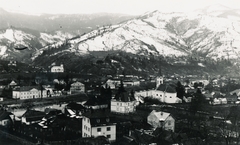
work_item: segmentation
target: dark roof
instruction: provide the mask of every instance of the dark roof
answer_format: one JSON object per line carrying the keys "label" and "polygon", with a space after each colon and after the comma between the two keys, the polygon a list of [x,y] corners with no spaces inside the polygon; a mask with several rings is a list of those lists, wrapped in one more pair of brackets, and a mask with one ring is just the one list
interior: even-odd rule
{"label": "dark roof", "polygon": [[90,118],[91,127],[92,126],[96,126],[107,125],[111,125],[116,123],[114,122],[112,117],[97,117],[95,118]]}
{"label": "dark roof", "polygon": [[87,102],[83,104],[87,106],[92,106],[101,105],[108,104],[107,100],[105,99],[100,98],[102,97],[96,96],[91,96],[87,101]]}
{"label": "dark roof", "polygon": [[136,99],[132,96],[128,94],[130,93],[126,92],[122,92],[118,94],[116,94],[115,99],[120,101],[125,102],[133,101]]}
{"label": "dark roof", "polygon": [[[32,89],[42,90],[40,88],[40,86],[22,86],[22,87],[14,89],[16,91],[30,91]],[[45,90],[44,87],[43,89]]]}
{"label": "dark roof", "polygon": [[169,84],[161,84],[157,89],[157,90],[170,93],[176,93],[176,91],[175,87]]}
{"label": "dark roof", "polygon": [[131,137],[138,143],[149,144],[154,143],[154,136],[144,133],[140,130],[135,130],[131,132]]}
{"label": "dark roof", "polygon": [[77,104],[76,102],[72,102],[70,103],[66,106],[66,107],[73,110],[83,110],[86,108],[81,104]]}
{"label": "dark roof", "polygon": [[26,121],[34,121],[41,120],[45,115],[45,113],[40,111],[32,110],[28,110],[21,116],[26,118]]}
{"label": "dark roof", "polygon": [[0,120],[9,119],[11,119],[10,116],[12,113],[5,111],[1,110],[0,113]]}
{"label": "dark roof", "polygon": [[110,116],[110,114],[103,112],[98,111],[94,112],[89,112],[84,114],[83,116],[84,116],[90,119],[91,126],[95,126],[106,125],[111,125],[116,123],[116,121],[114,117]]}

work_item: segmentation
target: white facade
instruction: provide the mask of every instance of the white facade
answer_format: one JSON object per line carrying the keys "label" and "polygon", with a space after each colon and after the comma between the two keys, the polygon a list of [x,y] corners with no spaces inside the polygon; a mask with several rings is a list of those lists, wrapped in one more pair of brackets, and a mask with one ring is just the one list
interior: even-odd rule
{"label": "white facade", "polygon": [[112,99],[111,102],[111,112],[119,113],[123,113],[126,114],[131,113],[136,111],[136,107],[138,104],[136,100],[132,101],[125,102],[116,100],[117,99]]}
{"label": "white facade", "polygon": [[120,86],[121,82],[120,80],[116,80],[108,79],[104,85],[102,86],[105,87],[107,85],[108,86],[112,89],[116,89]]}
{"label": "white facade", "polygon": [[154,110],[148,115],[147,120],[147,121],[152,127],[156,128],[161,127],[165,130],[172,130],[174,133],[175,127],[175,119],[169,114],[171,113],[163,112],[157,112]]}
{"label": "white facade", "polygon": [[177,94],[175,91],[174,93],[157,90],[154,90],[152,93],[152,97],[157,99],[162,102],[167,103],[177,103],[179,100],[179,98],[177,98]]}
{"label": "white facade", "polygon": [[[25,89],[21,89],[21,88],[18,90],[13,90],[13,94],[12,92],[13,96],[12,94],[13,99],[22,99],[20,100],[26,99],[30,99],[41,98],[41,90],[35,89],[37,88]],[[47,92],[48,91],[44,90],[42,92],[42,97],[45,98],[47,97]]]}
{"label": "white facade", "polygon": [[162,83],[163,85],[163,77],[156,77],[156,88],[158,88]]}
{"label": "white facade", "polygon": [[80,82],[76,82],[72,84],[71,85],[70,91],[72,93],[70,94],[75,93],[85,92],[85,85]]}
{"label": "white facade", "polygon": [[64,72],[64,68],[62,64],[59,66],[54,66],[51,68],[51,72],[55,73],[58,72]]}
{"label": "white facade", "polygon": [[180,103],[181,101],[182,100],[177,97],[177,93],[175,92],[173,93],[164,91],[156,90],[145,90],[147,91],[143,91],[135,92],[136,97],[149,97],[157,99],[162,102],[167,103]]}
{"label": "white facade", "polygon": [[[115,141],[116,139],[116,124],[112,123],[101,124],[95,125],[97,124],[91,124],[91,122],[90,118],[86,117],[83,117],[82,122],[82,136],[83,138],[92,137],[104,136],[108,138],[110,142],[111,141]],[[100,121],[100,120],[103,118],[99,119],[99,123]],[[106,120],[108,119],[107,117]]]}
{"label": "white facade", "polygon": [[134,81],[123,81],[124,88],[125,87],[138,86],[140,85],[140,81],[136,80],[132,80]]}

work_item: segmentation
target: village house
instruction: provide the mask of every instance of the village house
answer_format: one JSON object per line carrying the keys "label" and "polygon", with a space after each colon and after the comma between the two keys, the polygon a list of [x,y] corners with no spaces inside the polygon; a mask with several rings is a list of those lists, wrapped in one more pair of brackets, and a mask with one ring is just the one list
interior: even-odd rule
{"label": "village house", "polygon": [[117,113],[121,113],[126,114],[131,113],[136,111],[136,107],[138,104],[138,103],[134,97],[135,96],[130,96],[132,95],[128,93],[128,92],[123,92],[120,94],[116,95],[116,97],[115,98],[111,100],[111,112]]}
{"label": "village house", "polygon": [[30,109],[26,110],[26,112],[22,115],[21,120],[22,124],[30,125],[31,124],[40,122],[45,115],[45,113],[40,111],[32,110],[28,110]]}
{"label": "village house", "polygon": [[79,104],[75,102],[72,102],[66,105],[64,110],[66,111],[64,111],[65,115],[72,117],[78,117],[82,115],[86,110],[86,108],[81,104]]}
{"label": "village house", "polygon": [[2,110],[0,112],[0,126],[7,127],[12,125],[14,120],[13,121],[14,115],[12,113]]}
{"label": "village house", "polygon": [[54,73],[59,73],[60,71],[60,73],[64,72],[64,68],[62,63],[60,66],[52,66],[51,68],[51,72]]}
{"label": "village house", "polygon": [[183,101],[177,97],[177,93],[175,87],[177,87],[169,83],[164,83],[163,81],[163,77],[157,77],[155,81],[156,83],[156,89],[152,90],[148,90],[136,92],[136,96],[137,98],[142,97],[148,97],[157,99],[162,102],[165,103],[180,103]]}
{"label": "village house", "polygon": [[157,112],[154,110],[148,115],[147,120],[148,124],[149,124],[154,128],[163,128],[165,130],[170,130],[174,132],[175,128],[175,120],[170,113],[159,111],[161,112]]}
{"label": "village house", "polygon": [[43,88],[41,91],[40,87],[36,86],[22,86],[24,87],[17,88],[13,90],[12,95],[13,99],[22,99],[20,100],[29,99],[41,98],[45,98],[47,97],[47,93],[46,89]]}
{"label": "village house", "polygon": [[9,84],[8,86],[11,88],[13,88],[17,86],[17,84],[13,79]]}
{"label": "village house", "polygon": [[17,66],[17,65],[16,61],[11,61],[13,60],[9,61],[8,66]]}
{"label": "village house", "polygon": [[114,119],[103,114],[98,113],[93,114],[91,113],[83,116],[82,121],[82,137],[85,138],[96,137],[100,136],[104,136],[108,138],[110,142],[111,141],[115,141],[116,139],[116,123],[112,120]]}
{"label": "village house", "polygon": [[80,93],[86,92],[85,91],[85,85],[83,83],[79,82],[74,82],[76,83],[71,84],[70,91],[71,94]]}
{"label": "village house", "polygon": [[108,86],[112,89],[116,89],[120,86],[121,82],[120,79],[109,79],[102,85],[103,87]]}

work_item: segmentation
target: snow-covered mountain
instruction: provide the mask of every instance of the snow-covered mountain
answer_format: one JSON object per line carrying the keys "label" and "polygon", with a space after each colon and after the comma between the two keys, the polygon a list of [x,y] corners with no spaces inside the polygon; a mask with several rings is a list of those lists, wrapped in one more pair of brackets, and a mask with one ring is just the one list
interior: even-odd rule
{"label": "snow-covered mountain", "polygon": [[[198,11],[191,13],[162,13],[158,11],[151,12],[134,19],[118,24],[117,25],[101,27],[86,34],[80,37],[69,41],[70,47],[64,51],[66,51],[86,53],[90,51],[105,51],[120,50],[141,55],[151,55],[149,54],[168,56],[186,56],[207,57],[215,59],[222,58],[230,58],[234,59],[238,58],[238,54],[240,53],[240,22],[226,18],[212,15],[206,13],[206,9],[203,11]],[[208,10],[211,12],[215,11],[216,7]],[[216,11],[224,11],[226,10],[221,8]]]}
{"label": "snow-covered mountain", "polygon": [[3,58],[14,59],[20,61],[24,61],[28,62],[30,59],[33,53],[34,53],[39,50],[37,49],[43,48],[49,45],[60,45],[57,43],[62,43],[68,38],[72,38],[73,36],[72,35],[67,33],[63,33],[59,31],[54,32],[56,33],[51,34],[29,30],[22,30],[14,28],[10,28],[5,30],[0,31],[0,57]]}
{"label": "snow-covered mountain", "polygon": [[[136,18],[114,25],[107,25],[100,27],[85,34],[74,37],[59,31],[54,34],[45,33],[41,32],[32,36],[30,32],[23,35],[24,31],[13,30],[9,29],[1,32],[0,37],[0,55],[4,56],[9,55],[8,51],[19,52],[13,48],[7,49],[11,46],[14,45],[19,41],[28,46],[31,51],[31,60],[34,60],[38,57],[44,54],[53,55],[69,55],[67,54],[82,55],[87,54],[92,51],[106,51],[119,50],[140,55],[158,55],[174,57],[184,56],[207,57],[214,59],[225,58],[237,59],[240,52],[240,21],[229,16],[235,15],[237,18],[240,12],[220,5],[216,5],[189,13],[162,13],[158,11],[150,12]],[[22,37],[17,38],[18,35]]]}

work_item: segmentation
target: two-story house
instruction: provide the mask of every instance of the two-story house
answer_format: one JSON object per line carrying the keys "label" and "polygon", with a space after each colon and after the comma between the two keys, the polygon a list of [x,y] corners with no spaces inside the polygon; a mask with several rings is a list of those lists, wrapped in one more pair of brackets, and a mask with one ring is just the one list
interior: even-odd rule
{"label": "two-story house", "polygon": [[85,92],[85,85],[83,83],[79,82],[74,82],[76,83],[71,84],[70,90],[71,94]]}
{"label": "two-story house", "polygon": [[111,100],[111,112],[120,113],[126,114],[131,113],[136,111],[136,107],[138,104],[139,103],[135,100],[134,96],[132,96],[127,92],[123,92],[120,94],[116,95],[116,97],[115,98]]}
{"label": "two-story house", "polygon": [[43,88],[42,90],[40,87],[36,86],[22,86],[24,87],[17,88],[13,90],[12,95],[13,99],[22,99],[20,100],[27,99],[43,98],[45,98],[47,97],[47,93],[46,89]]}
{"label": "two-story house", "polygon": [[161,111],[157,112],[154,110],[148,115],[147,120],[148,124],[149,124],[154,128],[163,128],[165,130],[170,130],[174,132],[175,128],[175,120],[170,113],[164,112]]}
{"label": "two-story house", "polygon": [[59,73],[64,72],[64,69],[63,64],[59,65],[61,66],[52,66],[51,68],[51,72],[54,73],[58,73],[61,72]]}
{"label": "two-story house", "polygon": [[116,139],[116,124],[113,120],[113,118],[104,115],[96,114],[87,114],[89,115],[84,115],[82,119],[82,137],[85,138],[96,137],[100,136],[104,136],[108,138],[110,142],[111,141],[115,141]]}

